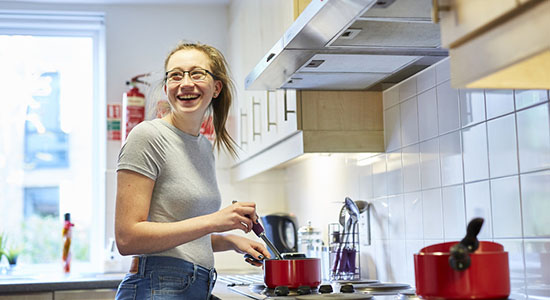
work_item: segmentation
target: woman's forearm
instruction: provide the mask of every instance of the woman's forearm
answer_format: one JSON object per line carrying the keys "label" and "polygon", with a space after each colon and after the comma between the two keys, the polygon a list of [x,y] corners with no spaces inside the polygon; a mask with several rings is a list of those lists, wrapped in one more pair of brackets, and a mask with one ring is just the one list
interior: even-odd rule
{"label": "woman's forearm", "polygon": [[230,234],[213,234],[211,235],[212,247],[214,252],[219,252],[231,250],[235,250],[235,247]]}
{"label": "woman's forearm", "polygon": [[197,217],[177,222],[163,223],[144,221],[136,223],[130,226],[125,226],[125,229],[119,228],[116,233],[117,245],[121,254],[125,255],[146,254],[164,251],[194,240],[212,232],[211,225],[208,216]]}

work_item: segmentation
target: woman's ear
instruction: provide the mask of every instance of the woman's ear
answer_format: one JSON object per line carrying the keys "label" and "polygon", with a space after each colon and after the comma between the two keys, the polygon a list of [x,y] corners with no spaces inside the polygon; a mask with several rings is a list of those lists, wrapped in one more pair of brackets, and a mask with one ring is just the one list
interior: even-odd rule
{"label": "woman's ear", "polygon": [[223,88],[223,83],[221,81],[217,80],[216,82],[215,80],[215,88],[214,97],[212,98],[217,98],[220,94]]}

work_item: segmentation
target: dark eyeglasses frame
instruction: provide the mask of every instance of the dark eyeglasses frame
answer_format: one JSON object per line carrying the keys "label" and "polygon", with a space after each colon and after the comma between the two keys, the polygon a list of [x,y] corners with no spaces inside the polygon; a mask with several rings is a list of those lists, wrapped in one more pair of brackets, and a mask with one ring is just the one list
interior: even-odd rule
{"label": "dark eyeglasses frame", "polygon": [[[185,77],[185,74],[189,75],[190,77],[191,78],[190,72],[194,71],[195,70],[202,70],[204,71],[211,76],[214,80],[218,80],[218,79],[213,73],[206,69],[200,68],[194,68],[194,69],[186,71],[182,70],[180,71],[183,72],[183,76]],[[176,69],[172,69],[172,70],[166,72],[165,75],[165,82],[168,78],[168,73],[172,72]],[[196,82],[192,80],[192,79],[190,79],[194,82]]]}

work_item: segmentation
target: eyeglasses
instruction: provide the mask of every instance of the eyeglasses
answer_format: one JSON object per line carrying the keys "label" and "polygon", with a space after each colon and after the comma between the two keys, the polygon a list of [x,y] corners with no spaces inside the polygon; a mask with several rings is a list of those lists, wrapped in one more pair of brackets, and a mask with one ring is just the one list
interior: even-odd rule
{"label": "eyeglasses", "polygon": [[194,82],[198,82],[205,81],[207,76],[207,74],[209,74],[215,79],[217,79],[215,75],[209,71],[205,69],[199,68],[195,68],[195,69],[188,71],[179,70],[179,69],[169,71],[165,73],[166,79],[169,82],[179,83],[180,82],[184,79],[186,73],[189,75],[190,79]]}

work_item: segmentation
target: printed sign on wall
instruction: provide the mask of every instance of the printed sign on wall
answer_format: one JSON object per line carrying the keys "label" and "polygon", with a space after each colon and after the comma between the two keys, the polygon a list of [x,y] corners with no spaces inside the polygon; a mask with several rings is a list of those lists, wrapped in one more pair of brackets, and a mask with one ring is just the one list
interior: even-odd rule
{"label": "printed sign on wall", "polygon": [[121,140],[121,104],[107,104],[107,136],[108,140],[112,140],[119,141]]}

